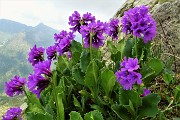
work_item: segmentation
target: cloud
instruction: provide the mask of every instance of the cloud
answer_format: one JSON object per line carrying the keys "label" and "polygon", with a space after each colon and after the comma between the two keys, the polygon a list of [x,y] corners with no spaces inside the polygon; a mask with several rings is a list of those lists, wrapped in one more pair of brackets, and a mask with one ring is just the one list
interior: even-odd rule
{"label": "cloud", "polygon": [[107,0],[0,0],[0,17],[3,18],[9,19],[23,23],[32,26],[34,26],[42,22],[47,25],[59,30],[66,29],[66,30],[69,28],[68,23],[68,19],[71,14],[76,10],[82,14],[89,12],[93,14],[96,18],[101,20],[104,21],[108,21],[115,13],[121,6],[125,1],[126,0],[111,0],[113,1]]}

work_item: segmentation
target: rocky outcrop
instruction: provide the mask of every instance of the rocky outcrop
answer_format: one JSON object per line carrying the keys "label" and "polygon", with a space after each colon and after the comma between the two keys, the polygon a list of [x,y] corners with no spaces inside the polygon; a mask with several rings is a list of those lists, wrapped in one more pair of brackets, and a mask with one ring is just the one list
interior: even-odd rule
{"label": "rocky outcrop", "polygon": [[154,40],[155,47],[159,47],[157,46],[161,44],[163,50],[162,57],[167,60],[171,56],[175,56],[174,69],[176,72],[180,72],[180,0],[127,0],[117,12],[114,16],[115,19],[116,17],[120,18],[122,17],[124,12],[130,8],[134,7],[135,6],[145,5],[149,6],[149,9],[151,13],[157,24],[157,34],[155,39]]}

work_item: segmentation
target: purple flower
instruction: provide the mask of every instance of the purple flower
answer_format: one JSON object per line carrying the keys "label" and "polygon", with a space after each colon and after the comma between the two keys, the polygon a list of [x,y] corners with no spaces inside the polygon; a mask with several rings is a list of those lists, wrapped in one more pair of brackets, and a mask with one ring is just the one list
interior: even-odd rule
{"label": "purple flower", "polygon": [[74,32],[78,31],[79,32],[81,28],[82,25],[87,25],[91,22],[94,22],[95,21],[95,17],[91,15],[92,14],[87,12],[86,14],[83,14],[82,18],[79,13],[76,11],[73,12],[75,13],[71,14],[73,15],[69,17],[69,22],[67,23],[73,27],[71,28],[70,29]]}
{"label": "purple flower", "polygon": [[146,96],[150,94],[152,92],[150,90],[146,89],[144,89],[142,96]]}
{"label": "purple flower", "polygon": [[33,48],[31,48],[31,50],[28,55],[28,60],[33,66],[39,62],[44,60],[43,53],[44,55],[44,48],[41,47],[37,48],[35,44]]}
{"label": "purple flower", "polygon": [[136,7],[132,9],[130,9],[124,13],[124,16],[122,18],[122,32],[126,34],[132,34],[137,37],[139,38],[143,38],[144,43],[148,43],[147,42],[152,40],[155,37],[156,33],[156,23],[154,19],[152,18],[150,14],[148,14],[148,7],[144,6],[139,6],[141,7]]}
{"label": "purple flower", "polygon": [[132,90],[133,83],[134,84],[136,83],[140,85],[142,82],[142,75],[134,70],[137,70],[139,68],[138,61],[138,59],[137,58],[133,59],[135,58],[131,58],[127,59],[125,56],[124,59],[121,63],[121,70],[116,72],[115,74],[117,79],[117,80],[125,90]]}
{"label": "purple flower", "polygon": [[56,42],[60,42],[62,39],[68,35],[67,31],[63,30],[62,31],[61,30],[59,34],[57,33],[54,34],[54,39]]}
{"label": "purple flower", "polygon": [[53,76],[52,75],[52,72],[50,68],[51,66],[51,61],[49,60],[45,60],[47,61],[40,62],[34,66],[34,74],[30,74],[28,78],[29,82],[28,80],[28,87],[31,92],[35,94],[36,94],[37,98],[41,97],[40,96],[41,91],[43,90],[49,85],[50,81],[49,77]]}
{"label": "purple flower", "polygon": [[156,35],[156,30],[155,29],[157,28],[150,28],[152,29],[147,29],[144,33],[144,43],[148,43],[149,39],[150,40],[154,38],[152,37]]}
{"label": "purple flower", "polygon": [[82,35],[84,39],[84,45],[87,49],[90,45],[90,33],[92,36],[92,46],[95,48],[100,48],[98,47],[103,46],[104,42],[104,38],[103,33],[107,33],[108,28],[108,24],[107,23],[103,23],[103,22],[102,22],[99,21],[90,23],[86,26],[81,26],[81,28],[80,32]]}
{"label": "purple flower", "polygon": [[75,37],[74,33],[72,32],[67,33],[67,31],[63,31],[65,30],[61,31],[59,36],[62,36],[60,37],[55,41],[58,42],[54,44],[57,46],[56,49],[60,55],[63,55],[64,53],[69,51],[70,49],[71,43],[72,41]]}
{"label": "purple flower", "polygon": [[133,84],[134,84],[136,81],[138,85],[139,83],[139,86],[142,82],[142,78],[141,80],[142,76],[140,73],[134,72],[129,72],[128,76],[127,77],[127,78],[135,81]]}
{"label": "purple flower", "polygon": [[138,63],[138,59],[136,58],[129,58],[125,66],[125,67],[129,72],[132,71],[137,70],[139,67]]}
{"label": "purple flower", "polygon": [[128,74],[128,72],[124,71],[117,71],[115,74],[117,78],[118,83],[119,82],[123,79],[127,78]]}
{"label": "purple flower", "polygon": [[127,17],[124,17],[121,22],[123,26],[122,28],[122,32],[126,34],[131,34],[133,32],[131,28],[132,24]]}
{"label": "purple flower", "polygon": [[50,78],[46,78],[41,75],[35,74],[30,74],[28,78],[29,80],[27,84],[27,85],[29,89],[32,93],[36,94],[37,98],[40,98],[40,94],[42,91],[43,90],[48,86],[50,82],[49,79]]}
{"label": "purple flower", "polygon": [[46,49],[47,56],[48,60],[55,60],[56,59],[57,47],[56,45],[52,46],[51,46]]}
{"label": "purple flower", "polygon": [[11,81],[5,83],[6,89],[6,94],[11,97],[13,97],[15,94],[18,95],[23,93],[23,88],[26,83],[26,78],[21,78],[18,76],[14,76],[11,80]]}
{"label": "purple flower", "polygon": [[59,42],[68,35],[67,31],[63,30],[58,34],[56,33],[55,32],[54,37],[55,41],[58,42]]}
{"label": "purple flower", "polygon": [[34,70],[35,74],[42,75],[43,74],[50,77],[51,75],[52,77],[52,73],[50,68],[51,66],[51,61],[49,60],[45,60],[47,61],[40,62],[34,66]]}
{"label": "purple flower", "polygon": [[128,70],[130,72],[138,69],[139,67],[138,63],[138,59],[136,58],[129,58],[128,61],[126,57],[124,57],[124,59],[121,63],[121,70],[124,71]]}
{"label": "purple flower", "polygon": [[2,120],[22,120],[21,114],[22,110],[18,107],[16,108],[10,108],[6,113],[6,115],[2,116]]}
{"label": "purple flower", "polygon": [[121,85],[123,86],[124,90],[132,90],[132,87],[134,83],[135,83],[133,79],[122,79],[120,82]]}
{"label": "purple flower", "polygon": [[139,38],[143,37],[144,36],[144,32],[143,29],[139,28],[137,28],[137,29],[133,31],[133,34]]}
{"label": "purple flower", "polygon": [[113,19],[110,21],[108,35],[111,36],[112,36],[112,38],[117,40],[118,38],[118,29],[119,25],[118,27],[119,19],[115,18],[117,19]]}
{"label": "purple flower", "polygon": [[69,38],[66,38],[62,39],[60,43],[58,45],[57,49],[60,55],[61,55],[65,52],[69,51],[71,43],[71,40]]}
{"label": "purple flower", "polygon": [[131,90],[132,89],[132,85],[136,82],[134,79],[128,79],[128,72],[124,71],[117,71],[115,74],[117,78],[117,81],[122,85],[125,90]]}

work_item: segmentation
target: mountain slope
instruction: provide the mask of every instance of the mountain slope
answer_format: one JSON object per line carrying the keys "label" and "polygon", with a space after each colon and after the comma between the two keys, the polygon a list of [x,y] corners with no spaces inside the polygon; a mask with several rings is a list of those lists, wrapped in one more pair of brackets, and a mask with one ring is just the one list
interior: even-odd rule
{"label": "mountain slope", "polygon": [[32,67],[28,61],[27,62],[28,54],[29,50],[35,45],[33,44],[37,44],[37,46],[41,46],[46,48],[46,47],[54,44],[54,38],[53,40],[54,33],[57,33],[58,31],[41,23],[38,25],[34,27],[28,26],[24,24],[22,24],[18,22],[13,21],[4,19],[0,19],[0,93],[4,91],[4,82],[7,81],[15,75],[19,75],[23,77],[27,77],[29,73],[32,73]]}

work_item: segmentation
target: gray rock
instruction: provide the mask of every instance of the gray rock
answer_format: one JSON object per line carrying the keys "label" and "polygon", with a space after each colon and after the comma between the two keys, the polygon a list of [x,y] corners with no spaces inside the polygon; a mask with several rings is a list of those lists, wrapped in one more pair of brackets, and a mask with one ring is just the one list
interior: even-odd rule
{"label": "gray rock", "polygon": [[[157,24],[157,34],[155,39],[154,40],[154,45],[157,46],[160,44],[162,45],[163,53],[162,52],[163,59],[167,60],[170,56],[174,56],[175,54],[175,62],[174,69],[176,72],[180,72],[180,0],[127,0],[122,6],[116,13],[113,17],[114,18],[120,18],[122,17],[124,12],[130,8],[131,8],[134,6],[146,5],[150,7],[150,11]],[[176,70],[175,68],[176,65]]]}
{"label": "gray rock", "polygon": [[153,17],[157,23],[157,34],[155,39],[156,41],[160,40],[162,45],[163,45],[163,54],[164,52],[166,56],[163,57],[166,59],[171,56],[173,55],[177,56],[175,58],[175,64],[176,68],[173,69],[177,72],[180,72],[180,35],[180,0],[176,0],[172,2],[167,2],[163,3],[156,8],[152,13]]}

